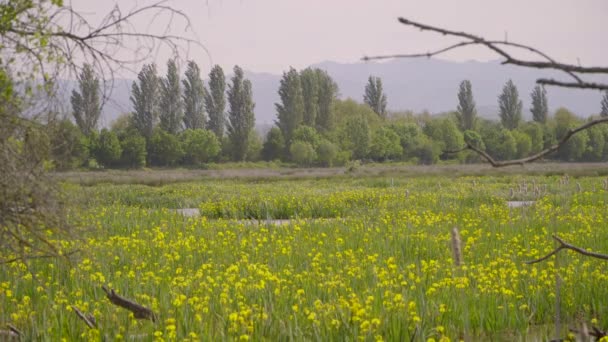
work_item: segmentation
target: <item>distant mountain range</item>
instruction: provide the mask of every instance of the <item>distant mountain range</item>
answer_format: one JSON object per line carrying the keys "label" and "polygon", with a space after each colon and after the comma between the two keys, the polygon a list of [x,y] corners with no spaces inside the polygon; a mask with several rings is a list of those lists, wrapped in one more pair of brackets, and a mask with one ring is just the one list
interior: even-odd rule
{"label": "distant mountain range", "polygon": [[[390,111],[403,111],[408,110],[419,112],[426,110],[433,114],[454,110],[457,105],[457,92],[459,83],[466,78],[472,82],[473,91],[479,114],[483,117],[498,119],[497,98],[507,80],[512,79],[517,86],[524,105],[524,117],[529,118],[530,93],[535,84],[535,80],[540,77],[564,79],[566,76],[553,72],[501,65],[499,61],[483,62],[472,61],[464,62],[455,62],[436,59],[397,59],[381,63],[369,63],[363,62],[348,64],[325,62],[310,66],[326,70],[338,84],[340,91],[340,99],[351,98],[361,102],[365,85],[370,75],[381,77],[388,100],[388,106]],[[280,101],[277,92],[281,76],[267,73],[246,72],[246,77],[252,81],[255,104],[256,124],[266,127],[274,122],[276,115],[274,103]],[[552,111],[560,107],[565,107],[579,115],[585,117],[599,112],[602,93],[598,91],[547,87],[549,106]],[[132,80],[116,79],[110,100],[104,107],[102,124],[107,127],[119,114],[131,111],[132,106],[129,99]],[[605,77],[593,80],[608,82]]]}

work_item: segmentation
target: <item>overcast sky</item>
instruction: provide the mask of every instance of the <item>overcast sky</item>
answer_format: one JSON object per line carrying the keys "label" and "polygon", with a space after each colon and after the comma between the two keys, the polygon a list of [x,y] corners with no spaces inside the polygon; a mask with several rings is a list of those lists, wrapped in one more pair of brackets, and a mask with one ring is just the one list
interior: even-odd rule
{"label": "overcast sky", "polygon": [[[396,18],[400,16],[432,25],[469,32],[493,39],[505,39],[535,46],[562,62],[601,65],[608,65],[608,25],[608,0],[513,0],[505,1],[483,0],[421,0],[417,1],[377,0],[312,0],[302,1],[280,0],[174,0],[169,3],[188,14],[192,22],[192,30],[209,52],[209,57],[200,49],[191,50],[189,58],[197,60],[205,72],[212,62],[230,70],[235,63],[250,71],[280,73],[291,66],[302,68],[321,61],[355,62],[365,55],[372,55],[428,51],[453,42],[433,33],[421,32],[397,23]],[[73,0],[74,7],[86,11],[91,19],[99,18],[116,3],[125,10],[150,2],[127,0],[114,1]],[[440,58],[460,61],[473,59],[483,61],[498,58],[495,54],[479,48],[464,48]],[[165,63],[168,55],[161,53],[155,56],[160,67]],[[176,25],[172,33],[183,33],[183,25]],[[134,24],[146,28],[146,19]]]}

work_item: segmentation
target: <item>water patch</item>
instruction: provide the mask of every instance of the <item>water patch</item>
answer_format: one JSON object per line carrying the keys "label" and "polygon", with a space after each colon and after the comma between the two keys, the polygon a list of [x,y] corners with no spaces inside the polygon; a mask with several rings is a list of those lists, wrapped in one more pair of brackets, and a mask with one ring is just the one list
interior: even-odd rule
{"label": "water patch", "polygon": [[507,201],[507,206],[510,208],[514,208],[525,207],[534,205],[536,201]]}

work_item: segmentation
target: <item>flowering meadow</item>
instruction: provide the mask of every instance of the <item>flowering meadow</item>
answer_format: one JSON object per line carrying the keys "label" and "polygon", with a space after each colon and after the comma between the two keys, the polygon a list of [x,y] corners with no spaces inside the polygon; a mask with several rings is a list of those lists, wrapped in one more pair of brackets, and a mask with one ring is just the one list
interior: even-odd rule
{"label": "flowering meadow", "polygon": [[[320,179],[268,179],[208,180],[159,186],[102,184],[91,186],[64,184],[71,224],[80,231],[73,239],[55,241],[66,252],[79,250],[68,259],[37,259],[0,267],[0,329],[9,324],[21,330],[26,340],[155,341],[302,341],[375,341],[544,340],[555,337],[554,324],[558,309],[564,338],[569,327],[582,322],[608,328],[608,262],[565,251],[532,266],[524,262],[544,256],[556,247],[551,234],[588,250],[608,253],[608,192],[603,187],[604,177],[586,177],[565,181],[559,176],[509,176],[473,177],[336,177]],[[137,320],[129,311],[112,304],[100,286],[114,289],[116,293],[153,310],[156,320]],[[455,264],[450,232],[456,226],[461,237],[462,264]],[[90,329],[74,312],[74,307],[95,317],[97,328]],[[530,206],[508,207],[510,200],[536,201]],[[185,216],[174,209],[195,208],[200,215]]]}

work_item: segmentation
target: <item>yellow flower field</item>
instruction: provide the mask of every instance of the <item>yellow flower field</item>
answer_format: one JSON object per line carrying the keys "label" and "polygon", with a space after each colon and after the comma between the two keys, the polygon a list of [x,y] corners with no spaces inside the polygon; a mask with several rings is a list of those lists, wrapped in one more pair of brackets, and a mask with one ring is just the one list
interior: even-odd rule
{"label": "yellow flower field", "polygon": [[[583,321],[605,327],[608,310],[608,263],[564,251],[544,262],[528,265],[523,262],[544,256],[555,247],[551,234],[589,250],[608,253],[608,196],[599,177],[580,178],[561,185],[559,177],[506,176],[502,177],[340,178],[313,180],[211,180],[154,187],[131,185],[64,186],[71,201],[70,221],[83,232],[76,240],[58,241],[66,251],[79,250],[70,260],[41,259],[1,266],[0,276],[0,324],[17,326],[29,340],[65,340],[212,341],[233,340],[246,341],[321,340],[400,341],[413,339],[421,341],[496,340],[525,340],[534,336],[549,337],[558,300],[565,338],[568,326]],[[157,321],[136,320],[130,312],[109,302],[100,286],[114,288],[117,293],[153,310]],[[462,240],[463,265],[455,267],[450,242],[450,231],[457,226]],[[90,329],[73,311],[72,306],[95,317],[98,329]],[[535,200],[535,205],[510,209],[505,202],[511,199],[511,188],[514,200]],[[180,208],[197,208],[201,216],[186,217],[172,210]]]}

